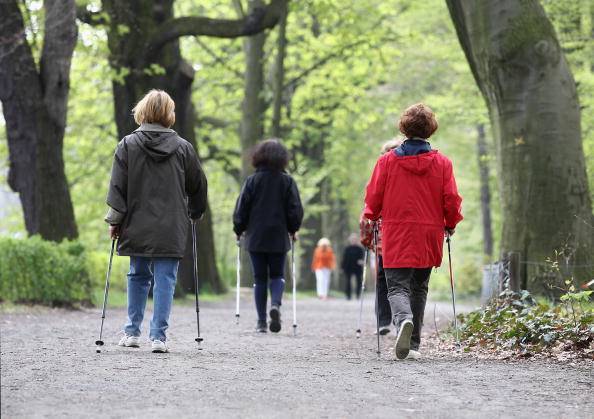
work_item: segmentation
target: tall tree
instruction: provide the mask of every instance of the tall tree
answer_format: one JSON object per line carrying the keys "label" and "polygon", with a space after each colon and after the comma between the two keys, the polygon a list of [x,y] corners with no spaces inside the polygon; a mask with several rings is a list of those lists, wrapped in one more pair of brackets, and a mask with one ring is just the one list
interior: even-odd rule
{"label": "tall tree", "polygon": [[8,182],[12,190],[19,194],[23,211],[26,229],[30,235],[39,234],[45,239],[57,241],[76,238],[78,233],[63,161],[63,139],[65,130],[70,79],[70,68],[73,51],[77,40],[75,0],[44,0],[45,21],[43,41],[38,72],[31,48],[27,41],[24,21],[17,0],[1,0],[0,7],[0,94],[6,122],[10,162]]}
{"label": "tall tree", "polygon": [[[240,174],[242,183],[253,171],[251,163],[250,152],[257,143],[263,139],[264,131],[264,115],[266,108],[264,100],[264,48],[266,40],[266,33],[260,33],[245,38],[243,42],[244,60],[245,66],[244,73],[244,92],[242,104],[242,117],[240,125],[240,137],[241,165]],[[246,252],[242,252],[242,286],[251,286],[253,283],[250,264]],[[247,9],[248,13],[252,13],[263,6],[263,0],[249,0]],[[241,0],[235,0],[235,5],[239,15],[243,18],[243,6]]]}
{"label": "tall tree", "polygon": [[493,240],[491,216],[491,197],[489,179],[488,151],[485,130],[483,122],[476,125],[477,131],[477,152],[479,173],[480,191],[481,216],[483,236],[483,254],[490,260],[493,255]]}
{"label": "tall tree", "polygon": [[[570,258],[573,264],[589,263],[592,259],[593,234],[591,229],[592,209],[586,174],[580,126],[580,109],[574,80],[553,28],[538,0],[488,0],[477,2],[458,0],[446,0],[462,47],[488,107],[495,137],[503,224],[501,242],[501,252],[515,251],[520,254],[524,262],[543,262],[557,250],[568,245],[575,257]],[[547,292],[545,280],[538,274],[536,264],[522,264],[521,286],[536,292]]]}
{"label": "tall tree", "polygon": [[[198,16],[173,17],[173,0],[136,0],[123,2],[114,0],[102,0],[102,12],[92,13],[82,7],[78,17],[91,24],[105,24],[108,38],[109,62],[116,74],[113,84],[116,122],[120,138],[136,128],[129,111],[143,94],[151,88],[158,88],[168,91],[176,103],[176,121],[174,128],[184,138],[193,144],[198,151],[194,130],[195,126],[195,111],[191,98],[194,70],[191,64],[182,57],[178,39],[183,36],[207,36],[223,38],[233,38],[255,34],[275,25],[282,9],[288,0],[273,0],[267,6],[254,9],[253,13],[237,20],[214,19]],[[216,267],[211,212],[209,207],[204,218],[198,225],[199,269],[200,278],[207,282],[215,292],[224,289]],[[180,265],[179,280],[182,291],[191,292],[194,288],[192,276],[191,249],[188,245],[186,256]]]}

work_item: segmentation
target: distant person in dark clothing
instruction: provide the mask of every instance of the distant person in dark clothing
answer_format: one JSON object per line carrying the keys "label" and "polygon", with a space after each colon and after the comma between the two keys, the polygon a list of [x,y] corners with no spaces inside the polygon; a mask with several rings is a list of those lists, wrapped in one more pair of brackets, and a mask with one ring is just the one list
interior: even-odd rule
{"label": "distant person in dark clothing", "polygon": [[356,279],[356,295],[359,299],[362,280],[364,258],[364,250],[359,244],[358,235],[354,234],[349,237],[349,245],[344,250],[341,264],[341,268],[345,276],[345,291],[346,297],[349,301],[351,298],[351,279],[354,275]]}
{"label": "distant person in dark clothing", "polygon": [[293,178],[285,172],[290,156],[289,152],[281,142],[275,139],[267,139],[256,145],[252,155],[252,164],[257,172],[246,179],[237,200],[233,217],[234,230],[238,240],[242,234],[246,234],[245,241],[252,265],[254,277],[254,295],[258,318],[256,330],[265,334],[267,327],[266,317],[267,301],[267,285],[269,285],[271,298],[270,321],[269,330],[276,333],[281,330],[281,317],[280,310],[285,282],[284,276],[286,252],[291,249],[290,239],[295,240],[303,218],[303,210],[297,186]]}

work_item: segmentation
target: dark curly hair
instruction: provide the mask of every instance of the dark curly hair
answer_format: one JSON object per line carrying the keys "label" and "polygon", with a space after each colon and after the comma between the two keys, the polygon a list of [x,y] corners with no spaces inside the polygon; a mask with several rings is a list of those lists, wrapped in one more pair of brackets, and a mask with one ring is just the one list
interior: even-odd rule
{"label": "dark curly hair", "polygon": [[254,147],[252,154],[252,164],[254,168],[267,168],[278,171],[283,171],[288,165],[290,158],[290,154],[287,148],[277,139],[268,139],[262,141]]}
{"label": "dark curly hair", "polygon": [[438,123],[432,110],[427,106],[421,103],[410,106],[406,109],[400,117],[399,126],[400,131],[408,138],[419,137],[425,139],[429,138],[438,128]]}

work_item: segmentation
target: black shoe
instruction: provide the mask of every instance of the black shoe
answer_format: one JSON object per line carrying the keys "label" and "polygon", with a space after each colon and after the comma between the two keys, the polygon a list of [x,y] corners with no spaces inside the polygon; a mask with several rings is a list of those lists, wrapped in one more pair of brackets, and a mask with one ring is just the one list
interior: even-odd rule
{"label": "black shoe", "polygon": [[272,306],[269,313],[271,318],[269,327],[271,332],[276,333],[278,333],[281,329],[281,315],[280,310],[278,306]]}
{"label": "black shoe", "polygon": [[256,328],[256,331],[260,333],[266,333],[267,331],[267,324],[265,320],[258,320]]}

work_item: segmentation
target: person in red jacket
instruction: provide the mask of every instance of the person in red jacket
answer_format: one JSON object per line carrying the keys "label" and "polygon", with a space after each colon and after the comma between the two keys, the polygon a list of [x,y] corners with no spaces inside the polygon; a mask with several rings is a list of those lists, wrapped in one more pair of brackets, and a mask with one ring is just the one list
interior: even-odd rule
{"label": "person in red jacket", "polygon": [[422,103],[408,107],[401,116],[399,124],[400,131],[406,136],[406,140],[394,150],[381,156],[378,160],[366,189],[364,217],[373,221],[382,218],[382,253],[393,322],[397,331],[395,350],[396,359],[419,358],[420,337],[428,288],[428,283],[432,268],[441,265],[443,249],[444,230],[453,235],[456,225],[462,220],[461,207],[462,198],[458,194],[451,161],[437,150],[433,150],[427,140],[437,129],[438,124],[431,109]]}

